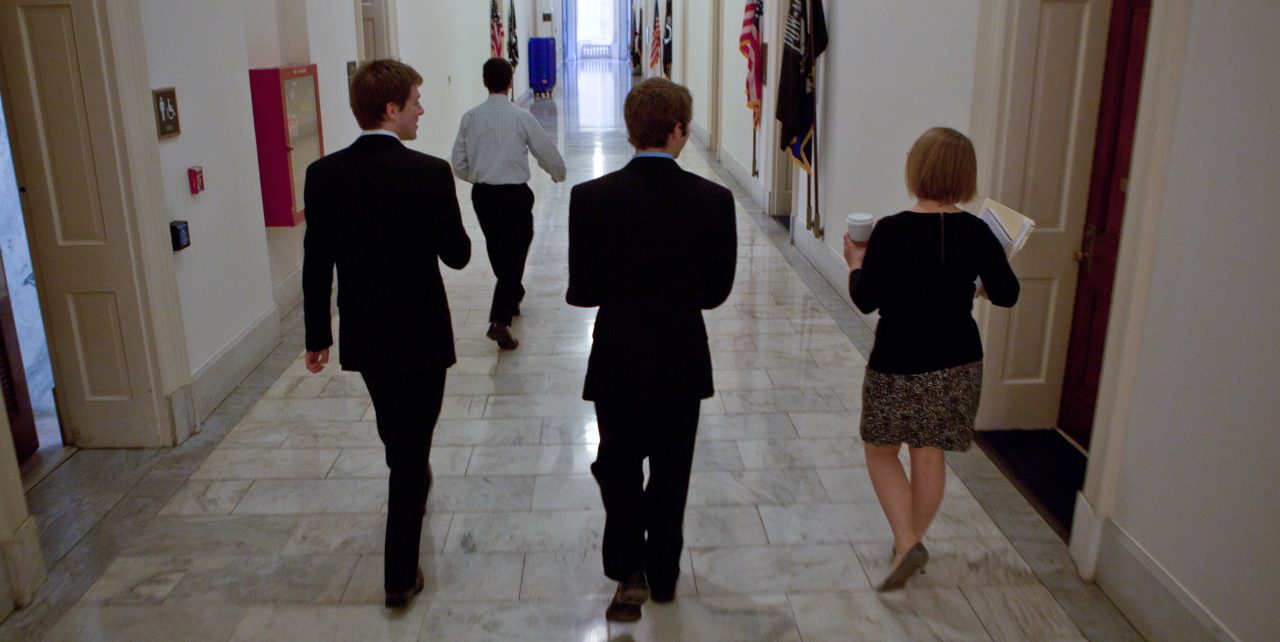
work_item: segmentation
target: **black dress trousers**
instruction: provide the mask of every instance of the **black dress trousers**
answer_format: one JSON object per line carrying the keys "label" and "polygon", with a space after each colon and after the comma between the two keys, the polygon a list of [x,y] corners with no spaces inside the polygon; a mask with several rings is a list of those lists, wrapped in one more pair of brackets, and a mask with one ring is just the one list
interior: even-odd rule
{"label": "black dress trousers", "polygon": [[509,325],[525,293],[522,281],[527,255],[534,235],[532,210],[534,203],[534,194],[527,184],[501,185],[474,184],[472,190],[472,202],[485,239],[488,256],[497,280],[489,317],[490,321]]}
{"label": "black dress trousers", "polygon": [[[679,573],[679,560],[683,543],[682,530],[701,400],[694,399],[642,404],[628,401],[596,400],[596,409],[600,438],[597,459],[590,468],[600,487],[606,518],[602,549],[605,576],[620,582],[636,570],[645,570],[654,592],[673,592]],[[645,484],[642,463],[648,456],[650,480]]]}
{"label": "black dress trousers", "polygon": [[429,489],[428,460],[434,429],[442,407],[446,369],[424,373],[386,372],[361,372],[369,391],[376,414],[378,434],[385,447],[387,464],[390,471],[387,527],[385,538],[384,586],[387,592],[411,590],[415,584],[425,503]]}

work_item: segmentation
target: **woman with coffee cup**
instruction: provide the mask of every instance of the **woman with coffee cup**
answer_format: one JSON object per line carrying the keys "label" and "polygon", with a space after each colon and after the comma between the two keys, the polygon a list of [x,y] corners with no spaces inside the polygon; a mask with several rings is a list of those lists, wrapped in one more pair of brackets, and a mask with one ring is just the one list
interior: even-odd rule
{"label": "woman with coffee cup", "polygon": [[[972,311],[976,278],[980,277],[988,297],[996,306],[1011,307],[1019,296],[1019,284],[998,241],[983,222],[956,205],[974,198],[976,190],[976,157],[970,139],[953,129],[938,127],[925,131],[908,152],[905,172],[908,191],[917,201],[911,209],[880,219],[865,243],[845,235],[844,254],[850,270],[849,291],[854,304],[865,313],[880,310],[875,340],[866,371],[860,432],[864,444],[868,473],[895,539],[891,572],[876,589],[883,591],[899,588],[929,560],[922,540],[941,503],[945,480],[944,451],[964,451],[970,447],[982,381],[982,346]],[[903,443],[910,448],[910,480],[897,456]]]}

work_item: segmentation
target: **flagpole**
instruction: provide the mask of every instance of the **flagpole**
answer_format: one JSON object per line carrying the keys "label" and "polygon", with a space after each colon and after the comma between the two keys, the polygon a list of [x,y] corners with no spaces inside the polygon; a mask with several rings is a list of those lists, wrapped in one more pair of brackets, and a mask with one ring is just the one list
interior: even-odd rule
{"label": "flagpole", "polygon": [[808,70],[813,80],[812,143],[813,154],[810,160],[812,171],[812,184],[814,207],[814,237],[821,240],[824,235],[824,229],[822,223],[820,205],[820,188],[818,154],[818,145],[819,133],[817,116],[818,106],[818,86],[816,74],[816,57],[814,53],[813,34],[813,26],[814,18],[812,10],[812,0],[806,0],[807,8],[807,16],[806,25],[808,33],[807,44],[810,66]]}
{"label": "flagpole", "polygon": [[[809,158],[809,166],[806,170],[806,230],[812,231],[814,227],[814,212],[813,205],[815,184],[813,173],[814,167],[813,158]],[[805,0],[805,27],[806,31],[805,46],[806,52],[812,64],[812,8],[810,0]],[[802,155],[804,151],[803,135],[808,133],[797,133],[797,140],[799,147],[799,151]],[[800,81],[807,82],[809,77],[805,76]],[[817,123],[813,123],[810,127],[814,127]],[[809,69],[803,71],[808,74]],[[813,234],[817,239],[817,232]]]}
{"label": "flagpole", "polygon": [[752,151],[752,177],[758,177],[757,154],[757,147],[758,129],[753,126]]}

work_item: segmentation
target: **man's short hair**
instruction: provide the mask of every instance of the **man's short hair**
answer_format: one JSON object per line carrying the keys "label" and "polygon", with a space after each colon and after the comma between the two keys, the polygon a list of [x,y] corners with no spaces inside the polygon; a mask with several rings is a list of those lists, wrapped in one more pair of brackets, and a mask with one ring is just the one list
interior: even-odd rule
{"label": "man's short hair", "polygon": [[918,138],[908,154],[905,171],[908,190],[915,198],[931,200],[945,204],[963,203],[972,199],[976,192],[976,155],[971,141],[963,134],[951,128],[936,127],[928,130]]}
{"label": "man's short hair", "polygon": [[628,133],[628,140],[637,149],[661,148],[666,146],[669,135],[678,123],[686,133],[692,117],[692,96],[687,88],[663,78],[652,78],[636,84],[627,95],[624,105],[624,117]]}
{"label": "man's short hair", "polygon": [[502,58],[495,57],[487,60],[483,66],[483,81],[490,93],[505,93],[511,85],[513,74],[513,68],[509,62]]}
{"label": "man's short hair", "polygon": [[422,84],[423,77],[409,65],[391,59],[377,59],[365,63],[359,67],[352,78],[349,90],[351,108],[361,129],[366,130],[378,129],[383,122],[387,103],[393,103],[403,108],[413,88]]}

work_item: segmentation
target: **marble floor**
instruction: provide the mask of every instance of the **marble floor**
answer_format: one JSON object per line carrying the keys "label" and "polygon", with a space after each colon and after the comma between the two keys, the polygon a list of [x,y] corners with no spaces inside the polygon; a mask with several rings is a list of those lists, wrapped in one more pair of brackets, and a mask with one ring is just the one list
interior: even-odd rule
{"label": "marble floor", "polygon": [[619,112],[630,78],[622,67],[597,65],[570,73],[554,99],[530,107],[560,142],[570,169],[565,184],[534,176],[536,234],[529,260],[517,351],[500,353],[484,335],[493,279],[465,186],[460,186],[467,227],[477,245],[471,264],[462,272],[445,271],[460,361],[450,372],[431,459],[435,477],[422,544],[426,591],[402,614],[382,609],[381,576],[387,476],[370,401],[358,376],[331,368],[315,376],[303,369],[299,311],[285,318],[285,340],[183,446],[163,451],[78,451],[27,493],[39,525],[51,576],[34,603],[0,624],[1,640],[314,640],[1108,640],[1140,638],[1099,590],[1077,579],[1065,546],[978,449],[950,458],[947,497],[928,539],[933,561],[904,591],[881,595],[870,588],[886,573],[891,536],[868,481],[856,428],[869,331],[841,294],[825,283],[788,243],[785,234],[693,144],[679,160],[686,169],[733,186],[738,196],[739,264],[730,301],[706,314],[718,393],[703,404],[686,521],[686,553],[676,602],[646,606],[638,624],[611,625],[602,617],[613,587],[602,575],[599,549],[604,514],[589,469],[597,439],[593,409],[580,395],[595,312],[564,304],[569,186],[624,165],[630,154]]}

